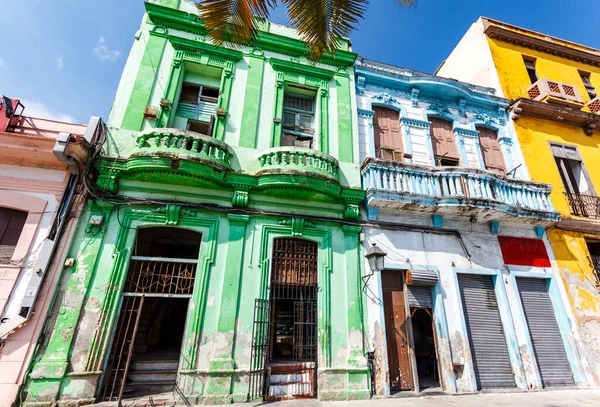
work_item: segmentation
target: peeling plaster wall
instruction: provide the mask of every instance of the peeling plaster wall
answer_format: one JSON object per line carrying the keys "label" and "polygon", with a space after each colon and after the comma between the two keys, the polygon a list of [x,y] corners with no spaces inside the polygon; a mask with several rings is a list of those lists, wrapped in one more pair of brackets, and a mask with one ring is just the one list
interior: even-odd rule
{"label": "peeling plaster wall", "polygon": [[[452,391],[452,380],[456,381],[456,392],[476,391],[476,385],[471,355],[464,325],[455,274],[460,269],[469,269],[473,272],[491,270],[497,270],[502,276],[501,290],[505,291],[508,302],[503,315],[507,317],[504,328],[510,331],[516,341],[508,343],[509,351],[519,356],[518,364],[513,364],[513,371],[517,385],[524,390],[541,388],[541,383],[529,336],[527,324],[521,313],[521,305],[514,279],[514,273],[544,274],[559,280],[556,266],[549,268],[509,266],[504,265],[497,237],[489,232],[489,226],[484,224],[471,224],[457,218],[444,219],[444,228],[458,229],[471,256],[470,262],[455,236],[415,231],[396,231],[365,228],[365,251],[375,242],[387,255],[385,259],[386,269],[402,271],[407,269],[432,268],[439,270],[440,281],[436,287],[439,291],[445,313],[445,321],[437,321],[448,325],[448,337],[441,336],[438,329],[437,344],[442,347],[442,379],[446,391]],[[387,363],[387,346],[385,342],[385,322],[382,311],[380,277],[377,272],[368,282],[367,307],[369,319],[369,350],[375,352],[376,372],[376,390],[385,395],[389,394]],[[378,219],[406,224],[429,226],[429,217],[404,214],[400,215],[387,211],[378,213]],[[500,235],[535,238],[533,228],[501,224]],[[581,360],[572,359],[573,368],[577,373],[581,368]],[[453,372],[453,365],[459,365],[459,370]],[[365,261],[365,271],[370,269]],[[573,345],[578,349],[575,337]]]}

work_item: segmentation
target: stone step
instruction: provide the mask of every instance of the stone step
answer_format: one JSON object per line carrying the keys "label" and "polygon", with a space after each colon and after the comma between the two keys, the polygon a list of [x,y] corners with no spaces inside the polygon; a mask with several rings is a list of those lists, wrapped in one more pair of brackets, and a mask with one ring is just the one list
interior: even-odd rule
{"label": "stone step", "polygon": [[293,383],[302,382],[310,382],[310,375],[307,371],[306,373],[279,374],[270,374],[270,385],[277,384]]}
{"label": "stone step", "polygon": [[131,370],[136,371],[177,371],[179,364],[179,360],[139,360],[139,359],[132,362]]}
{"label": "stone step", "polygon": [[174,381],[166,381],[164,382],[154,382],[150,383],[144,382],[130,382],[126,383],[124,391],[124,398],[131,398],[136,396],[136,394],[146,396],[153,393],[165,393],[169,392],[171,393],[174,391],[175,383]]}
{"label": "stone step", "polygon": [[269,392],[268,396],[276,398],[283,398],[297,396],[311,396],[313,393],[313,388],[312,383],[308,382],[298,382],[294,383],[290,383],[270,385],[269,388]]}
{"label": "stone step", "polygon": [[132,382],[143,383],[166,383],[170,382],[175,384],[177,377],[177,370],[162,370],[158,371],[146,370],[131,370],[128,375],[128,379]]}

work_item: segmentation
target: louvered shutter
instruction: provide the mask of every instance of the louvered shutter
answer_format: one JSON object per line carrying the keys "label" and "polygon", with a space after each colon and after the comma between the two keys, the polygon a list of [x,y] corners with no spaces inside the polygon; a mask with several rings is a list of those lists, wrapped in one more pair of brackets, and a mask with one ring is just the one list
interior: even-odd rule
{"label": "louvered shutter", "polygon": [[432,288],[428,286],[407,286],[407,291],[409,306],[412,308],[432,308]]}
{"label": "louvered shutter", "polygon": [[531,278],[517,278],[517,284],[527,323],[542,382],[543,387],[573,385],[574,381],[554,312],[548,290],[547,281],[543,279]]}
{"label": "louvered shutter", "polygon": [[27,212],[4,208],[0,208],[0,263],[9,263],[14,252],[23,228],[27,217]]}
{"label": "louvered shutter", "polygon": [[478,127],[480,146],[483,157],[484,163],[487,169],[504,175],[506,172],[506,168],[503,156],[498,139],[497,132],[488,128]]}
{"label": "louvered shutter", "polygon": [[433,118],[431,120],[430,131],[433,149],[433,153],[436,158],[441,157],[459,160],[459,153],[455,141],[453,132],[452,123],[441,119]]}
{"label": "louvered shutter", "polygon": [[505,337],[495,294],[492,276],[459,274],[458,279],[462,303],[469,339],[477,383],[479,388],[491,388],[514,387],[515,383],[510,361]]}
{"label": "louvered shutter", "polygon": [[374,134],[374,140],[376,157],[389,160],[401,161],[403,156],[403,147],[399,121],[399,117],[398,112],[385,108],[375,106],[373,109],[375,113],[373,118]]}

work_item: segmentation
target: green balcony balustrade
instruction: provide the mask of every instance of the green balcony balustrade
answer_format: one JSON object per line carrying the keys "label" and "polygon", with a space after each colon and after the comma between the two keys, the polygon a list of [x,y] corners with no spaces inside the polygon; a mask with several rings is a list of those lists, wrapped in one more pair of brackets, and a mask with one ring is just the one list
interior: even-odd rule
{"label": "green balcony balustrade", "polygon": [[295,147],[277,147],[263,151],[259,157],[260,167],[259,173],[274,173],[289,174],[300,173],[305,175],[337,181],[339,177],[339,163],[335,158],[327,154],[312,149]]}
{"label": "green balcony balustrade", "polygon": [[140,133],[136,140],[136,152],[131,156],[147,156],[151,155],[162,156],[166,155],[177,156],[182,159],[198,160],[226,169],[231,169],[230,163],[233,151],[226,143],[208,136],[186,130],[163,128]]}

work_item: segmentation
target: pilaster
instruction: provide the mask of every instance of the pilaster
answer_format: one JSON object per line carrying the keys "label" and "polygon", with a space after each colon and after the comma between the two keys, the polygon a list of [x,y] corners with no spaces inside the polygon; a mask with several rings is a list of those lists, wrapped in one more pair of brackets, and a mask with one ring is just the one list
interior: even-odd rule
{"label": "pilaster", "polygon": [[265,59],[262,50],[254,49],[248,56],[248,69],[245,96],[244,97],[243,113],[240,131],[239,144],[240,147],[255,148],[257,140],[256,139],[258,127],[260,101],[262,88]]}

